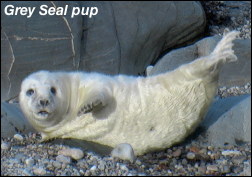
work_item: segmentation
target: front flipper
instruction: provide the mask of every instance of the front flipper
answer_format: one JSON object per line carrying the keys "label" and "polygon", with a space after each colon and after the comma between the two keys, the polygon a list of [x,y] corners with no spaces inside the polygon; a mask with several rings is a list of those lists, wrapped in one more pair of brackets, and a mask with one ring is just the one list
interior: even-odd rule
{"label": "front flipper", "polygon": [[101,109],[103,106],[103,104],[101,100],[94,100],[96,101],[92,102],[86,104],[82,106],[78,112],[78,116],[82,115],[83,114],[91,112],[97,110]]}
{"label": "front flipper", "polygon": [[91,92],[90,92],[84,101],[84,102],[80,108],[77,115],[80,116],[83,114],[87,113],[92,112],[98,111],[102,109],[106,106],[107,102],[106,100],[108,96],[107,95],[105,92],[97,91],[93,91]]}

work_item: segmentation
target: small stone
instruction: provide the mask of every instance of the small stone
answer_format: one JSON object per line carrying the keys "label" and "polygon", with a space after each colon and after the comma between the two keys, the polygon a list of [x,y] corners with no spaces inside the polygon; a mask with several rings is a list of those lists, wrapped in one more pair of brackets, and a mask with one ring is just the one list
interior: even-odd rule
{"label": "small stone", "polygon": [[218,167],[215,165],[208,165],[207,168],[208,171],[216,171],[217,172],[218,171]]}
{"label": "small stone", "polygon": [[1,145],[1,149],[4,150],[9,150],[10,148],[10,143],[4,142],[2,142]]}
{"label": "small stone", "polygon": [[29,169],[25,169],[22,171],[22,175],[27,176],[33,176],[33,175]]}
{"label": "small stone", "polygon": [[216,153],[212,153],[209,157],[213,160],[219,159],[220,155]]}
{"label": "small stone", "polygon": [[140,160],[138,158],[135,162],[135,164],[139,165],[140,166],[142,164]]}
{"label": "small stone", "polygon": [[21,162],[22,164],[24,162],[27,157],[22,153],[17,153],[15,156],[15,158]]}
{"label": "small stone", "polygon": [[63,155],[59,155],[56,157],[56,161],[61,162],[67,164],[71,162],[71,161],[70,157],[68,157]]}
{"label": "small stone", "polygon": [[183,159],[181,163],[183,165],[187,165],[187,163],[188,163],[186,159]]}
{"label": "small stone", "polygon": [[167,170],[167,172],[170,176],[172,173],[172,171],[171,170]]}
{"label": "small stone", "polygon": [[172,156],[175,157],[179,157],[181,154],[181,149],[178,149],[172,153]]}
{"label": "small stone", "polygon": [[16,164],[20,163],[20,160],[15,158],[11,158],[10,160],[9,158],[9,163],[12,167],[13,166]]}
{"label": "small stone", "polygon": [[221,154],[225,156],[230,156],[241,155],[241,152],[236,150],[224,150],[224,152],[223,150]]}
{"label": "small stone", "polygon": [[245,89],[248,89],[250,86],[248,82],[245,86]]}
{"label": "small stone", "polygon": [[97,169],[96,165],[95,165],[91,167],[90,170],[91,171],[95,171]]}
{"label": "small stone", "polygon": [[232,158],[232,162],[235,164],[240,165],[242,163],[244,163],[242,162],[246,160],[246,157],[244,156],[236,156]]}
{"label": "small stone", "polygon": [[251,160],[247,161],[244,162],[244,166],[243,175],[246,176],[251,176]]}
{"label": "small stone", "polygon": [[174,167],[179,170],[184,168],[183,167],[183,166],[179,164],[177,166],[177,163]]}
{"label": "small stone", "polygon": [[144,173],[138,173],[138,176],[146,176],[146,174]]}
{"label": "small stone", "polygon": [[146,69],[146,76],[149,76],[151,72],[151,71],[153,68],[152,64],[151,66],[150,64]]}
{"label": "small stone", "polygon": [[195,153],[191,152],[188,152],[186,156],[187,159],[192,160],[195,158]]}
{"label": "small stone", "polygon": [[101,161],[98,167],[100,170],[104,170],[105,168],[106,163],[103,161]]}
{"label": "small stone", "polygon": [[223,168],[222,173],[230,173],[230,167],[226,165],[224,165]]}
{"label": "small stone", "polygon": [[197,147],[195,146],[191,146],[193,147],[189,147],[191,148],[189,150],[192,152],[197,153],[201,150]]}
{"label": "small stone", "polygon": [[220,91],[223,91],[227,89],[226,87],[222,87],[221,86]]}
{"label": "small stone", "polygon": [[79,159],[83,158],[84,154],[82,150],[77,148],[66,148],[68,149],[63,149],[59,151],[58,150],[58,155],[61,155],[68,156],[75,160],[79,160]]}
{"label": "small stone", "polygon": [[128,169],[126,165],[125,164],[121,164],[120,167],[121,170],[123,170],[127,171]]}
{"label": "small stone", "polygon": [[24,139],[22,135],[18,134],[16,134],[15,133],[14,138],[20,141],[24,141],[22,140]]}
{"label": "small stone", "polygon": [[123,143],[118,145],[112,150],[111,155],[114,158],[118,158],[124,160],[129,160],[132,164],[135,160],[135,157],[133,149],[131,145],[126,143]]}
{"label": "small stone", "polygon": [[199,166],[198,169],[199,172],[203,174],[207,173],[206,172],[206,167],[204,166]]}
{"label": "small stone", "polygon": [[25,164],[29,167],[33,166],[34,164],[34,159],[33,158],[29,158],[25,160]]}
{"label": "small stone", "polygon": [[211,151],[215,150],[214,149],[214,147],[212,146],[208,146],[207,149]]}
{"label": "small stone", "polygon": [[44,168],[40,167],[38,168],[33,169],[33,173],[36,175],[45,175],[47,172]]}
{"label": "small stone", "polygon": [[238,166],[236,166],[233,168],[233,172],[237,174],[243,171],[243,168]]}
{"label": "small stone", "polygon": [[177,159],[176,158],[172,158],[171,162],[173,163],[171,164],[175,164],[173,165],[177,164]]}
{"label": "small stone", "polygon": [[206,154],[207,153],[207,149],[204,148],[200,150],[199,153],[200,154]]}
{"label": "small stone", "polygon": [[53,161],[52,165],[56,168],[61,168],[62,164],[61,166],[61,162],[57,161]]}

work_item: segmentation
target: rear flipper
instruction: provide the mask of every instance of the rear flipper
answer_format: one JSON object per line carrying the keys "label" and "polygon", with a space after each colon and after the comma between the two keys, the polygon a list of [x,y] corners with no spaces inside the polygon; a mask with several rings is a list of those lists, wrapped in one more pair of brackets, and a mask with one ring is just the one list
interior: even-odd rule
{"label": "rear flipper", "polygon": [[180,69],[187,73],[186,76],[198,77],[213,76],[218,75],[220,67],[224,64],[228,62],[233,62],[237,60],[237,58],[232,48],[233,44],[233,40],[235,40],[239,33],[239,32],[235,31],[231,31],[231,32],[226,33],[217,45],[214,50],[210,55],[202,57],[186,65],[182,65]]}

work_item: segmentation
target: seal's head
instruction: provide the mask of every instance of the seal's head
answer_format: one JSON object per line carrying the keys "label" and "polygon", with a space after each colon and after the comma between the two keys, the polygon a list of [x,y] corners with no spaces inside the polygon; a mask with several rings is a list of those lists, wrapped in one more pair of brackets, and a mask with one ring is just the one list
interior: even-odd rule
{"label": "seal's head", "polygon": [[66,98],[68,94],[65,82],[62,81],[62,78],[57,77],[57,75],[53,74],[48,71],[40,71],[35,73],[34,73],[29,76],[23,80],[21,87],[21,91],[19,97],[20,104],[23,111],[30,122],[34,127],[38,129],[42,128],[42,129],[47,127],[52,126],[58,123],[63,119],[63,115],[65,115],[68,108],[68,98]]}

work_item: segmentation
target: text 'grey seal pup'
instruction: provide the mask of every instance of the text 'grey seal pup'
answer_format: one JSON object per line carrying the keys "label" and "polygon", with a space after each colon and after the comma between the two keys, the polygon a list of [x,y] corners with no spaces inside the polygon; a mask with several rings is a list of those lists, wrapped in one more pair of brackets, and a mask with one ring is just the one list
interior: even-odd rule
{"label": "text 'grey seal pup'", "polygon": [[56,137],[59,138],[70,138],[81,139],[98,143],[114,147],[121,143],[127,143],[132,146],[136,155],[141,155],[150,151],[165,149],[182,140],[190,134],[198,125],[204,117],[215,95],[218,82],[218,77],[221,66],[228,62],[236,61],[237,59],[232,48],[233,44],[232,42],[238,34],[238,32],[233,31],[226,34],[210,55],[199,58],[190,63],[183,65],[172,71],[157,75],[148,77],[137,77],[121,75],[113,76],[109,76],[97,73],[73,72],[58,72],[40,71],[32,74],[23,80],[21,87],[20,98],[21,108],[31,124],[41,133],[44,140]]}

